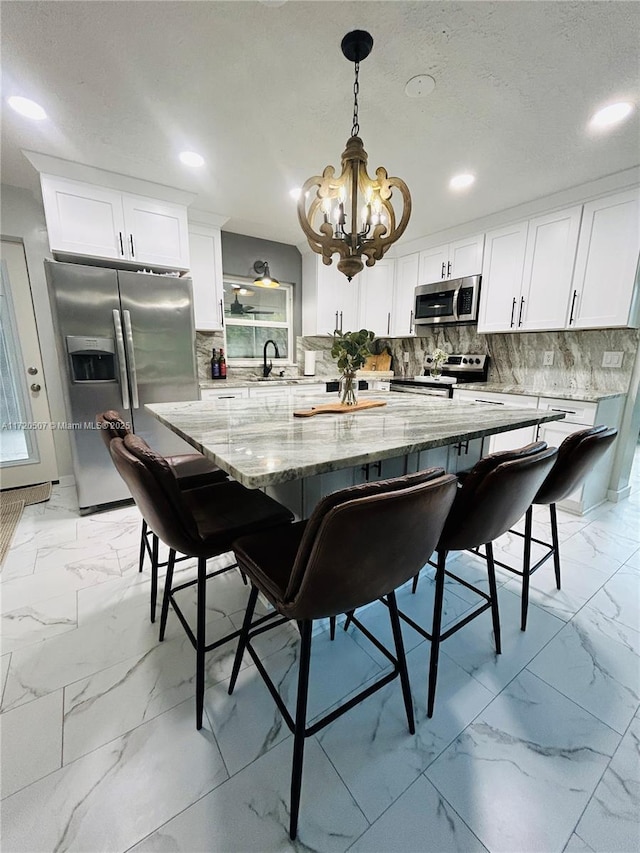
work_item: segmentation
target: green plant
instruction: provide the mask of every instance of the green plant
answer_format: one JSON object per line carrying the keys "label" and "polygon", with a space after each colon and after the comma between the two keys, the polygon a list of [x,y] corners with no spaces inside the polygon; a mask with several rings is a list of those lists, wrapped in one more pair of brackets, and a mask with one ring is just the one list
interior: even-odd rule
{"label": "green plant", "polygon": [[333,337],[334,341],[331,350],[331,357],[337,359],[337,365],[340,371],[356,371],[364,365],[366,359],[371,353],[370,345],[375,336],[373,331],[362,329],[356,332],[347,331],[343,333],[338,330],[334,330]]}
{"label": "green plant", "polygon": [[431,355],[435,366],[437,368],[441,367],[442,364],[447,361],[449,355],[440,348],[436,348]]}

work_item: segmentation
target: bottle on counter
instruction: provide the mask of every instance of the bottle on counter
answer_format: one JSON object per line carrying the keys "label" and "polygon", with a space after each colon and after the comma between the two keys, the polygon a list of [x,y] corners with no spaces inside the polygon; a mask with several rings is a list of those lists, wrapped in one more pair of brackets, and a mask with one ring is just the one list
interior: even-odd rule
{"label": "bottle on counter", "polygon": [[221,347],[220,351],[220,355],[218,359],[218,378],[222,379],[226,379],[227,373],[227,369],[226,360],[224,355],[224,351]]}
{"label": "bottle on counter", "polygon": [[214,347],[212,351],[211,366],[211,378],[216,379],[220,378],[220,369],[218,357],[216,355],[216,350]]}

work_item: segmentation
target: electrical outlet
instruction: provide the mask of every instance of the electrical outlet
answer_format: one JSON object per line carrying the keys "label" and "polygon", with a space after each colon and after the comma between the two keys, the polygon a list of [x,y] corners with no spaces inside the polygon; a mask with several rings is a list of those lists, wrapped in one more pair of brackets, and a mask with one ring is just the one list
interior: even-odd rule
{"label": "electrical outlet", "polygon": [[543,366],[552,366],[554,359],[554,351],[545,351],[543,357]]}
{"label": "electrical outlet", "polygon": [[603,367],[618,368],[622,368],[623,356],[623,352],[613,352],[609,351],[603,353],[602,365]]}

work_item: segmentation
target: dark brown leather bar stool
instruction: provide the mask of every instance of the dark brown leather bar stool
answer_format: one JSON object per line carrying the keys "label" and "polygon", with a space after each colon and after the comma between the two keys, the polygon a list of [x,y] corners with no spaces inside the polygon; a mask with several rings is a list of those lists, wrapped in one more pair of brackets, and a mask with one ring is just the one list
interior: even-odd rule
{"label": "dark brown leather bar stool", "polygon": [[[618,431],[605,425],[599,425],[587,429],[576,431],[565,438],[558,449],[557,459],[550,472],[538,491],[526,513],[524,533],[514,530],[509,531],[524,538],[524,549],[522,570],[495,560],[496,564],[522,577],[521,620],[521,631],[526,630],[528,608],[530,576],[535,572],[553,555],[555,576],[557,589],[561,589],[560,549],[558,536],[556,503],[568,497],[582,483],[586,476],[607,452],[616,439]],[[532,525],[533,509],[534,505],[549,505],[552,543],[532,537]],[[531,567],[531,547],[533,541],[549,550]]]}
{"label": "dark brown leather bar stool", "polygon": [[[178,481],[178,486],[183,490],[197,488],[229,480],[226,473],[200,453],[195,452],[164,457],[174,472]],[[143,517],[142,524],[139,557],[139,572],[142,572],[146,553],[151,558],[151,606],[150,621],[155,622],[158,570],[167,566],[169,561],[160,561],[158,555],[158,538],[148,527]],[[112,439],[116,437],[123,438],[127,435],[133,434],[120,413],[114,410],[109,410],[95,416],[107,450]],[[175,559],[178,561],[190,558],[184,556]]]}
{"label": "dark brown leather bar stool", "polygon": [[[545,442],[537,442],[519,449],[500,452],[483,457],[468,473],[457,493],[437,546],[437,555],[432,632],[428,632],[408,616],[400,612],[400,616],[422,635],[431,641],[427,714],[431,717],[434,709],[440,644],[486,610],[491,608],[496,653],[501,654],[500,624],[492,543],[523,516],[556,460],[557,448],[548,448]],[[489,595],[446,569],[447,553],[453,550],[473,550],[485,545],[489,585]],[[442,632],[441,625],[445,577],[452,578],[484,599],[483,603]]]}
{"label": "dark brown leather bar stool", "polygon": [[[239,537],[276,526],[285,527],[276,535],[284,536],[293,517],[289,510],[258,490],[247,489],[239,483],[230,481],[186,491],[180,489],[173,469],[165,459],[156,453],[140,438],[134,435],[126,435],[124,439],[114,438],[109,447],[112,458],[148,526],[170,550],[163,598],[160,629],[160,641],[164,638],[168,609],[171,604],[196,651],[196,718],[198,730],[202,725],[205,678],[205,653],[240,635],[235,631],[207,646],[205,636],[206,580],[236,567],[237,563],[207,574],[206,564],[208,559],[231,551],[233,541]],[[197,625],[194,633],[174,597],[175,592],[197,583]],[[197,579],[171,587],[177,552],[198,560]]]}
{"label": "dark brown leather bar stool", "polygon": [[[319,502],[308,521],[237,540],[234,546],[237,562],[251,580],[251,591],[228,691],[232,694],[245,648],[249,652],[294,737],[291,789],[290,838],[296,837],[302,779],[304,740],[395,678],[400,677],[409,728],[414,733],[412,700],[394,590],[414,575],[424,565],[434,549],[456,491],[456,478],[438,468],[416,474],[347,488],[326,496]],[[306,715],[313,620],[350,612],[381,597],[388,606],[395,645],[395,657],[355,618],[354,623],[394,666],[392,671],[307,728]],[[251,643],[253,637],[288,620],[296,620],[301,634],[296,716],[292,718]],[[251,623],[259,590],[271,601],[276,612],[259,620],[270,624]]]}

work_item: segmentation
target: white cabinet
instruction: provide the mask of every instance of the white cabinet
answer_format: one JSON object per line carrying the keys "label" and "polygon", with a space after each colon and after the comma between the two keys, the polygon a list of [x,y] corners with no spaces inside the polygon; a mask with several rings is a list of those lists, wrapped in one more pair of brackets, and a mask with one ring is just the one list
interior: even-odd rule
{"label": "white cabinet", "polygon": [[41,174],[41,181],[46,222],[51,252],[57,254],[87,256],[178,270],[189,268],[189,254],[186,206],[120,192],[115,190],[55,176]]}
{"label": "white cabinet", "polygon": [[425,250],[420,253],[419,264],[419,284],[424,284],[466,276],[479,274],[482,268],[484,241],[484,234],[469,237],[444,245]]}
{"label": "white cabinet", "polygon": [[220,400],[240,398],[248,398],[249,394],[247,387],[225,387],[223,379],[220,388],[202,389],[200,390],[201,400]]}
{"label": "white cabinet", "polygon": [[517,327],[517,310],[522,284],[525,256],[528,223],[524,221],[495,230],[486,234],[478,325],[478,333],[500,332]]}
{"label": "white cabinet", "polygon": [[397,259],[395,263],[395,273],[394,292],[391,319],[391,335],[398,336],[407,336],[414,335],[415,288],[418,284],[419,262],[419,252]]}
{"label": "white cabinet", "polygon": [[585,204],[576,261],[569,327],[576,328],[610,327],[636,325],[637,278],[638,258],[640,247],[640,189],[635,189]]}
{"label": "white cabinet", "polygon": [[326,266],[318,254],[303,254],[302,318],[303,335],[331,335],[336,328],[345,332],[365,328],[372,329],[379,337],[389,333],[393,294],[394,261],[385,259],[379,261],[371,268],[366,268],[349,282],[345,276],[339,272],[335,263]]}
{"label": "white cabinet", "polygon": [[[500,406],[522,408],[530,408],[534,409],[538,407],[538,398],[525,395],[519,395],[495,393],[488,393],[455,388],[453,394],[454,400],[461,400],[470,402],[487,403]],[[489,453],[520,448],[536,440],[536,425],[531,426],[492,435],[485,442],[485,452]]]}
{"label": "white cabinet", "polygon": [[562,329],[566,327],[582,207],[577,206],[545,215],[489,232],[486,237],[478,332],[524,331]]}
{"label": "white cabinet", "polygon": [[366,267],[359,275],[359,295],[360,303],[358,327],[374,331],[377,336],[389,335],[391,331],[391,322],[393,299],[394,269],[394,260],[383,259],[379,261],[372,267]]}
{"label": "white cabinet", "polygon": [[190,253],[190,273],[193,285],[195,329],[205,331],[214,331],[223,329],[223,309],[221,239],[220,229],[215,227],[190,223],[188,232]]}

